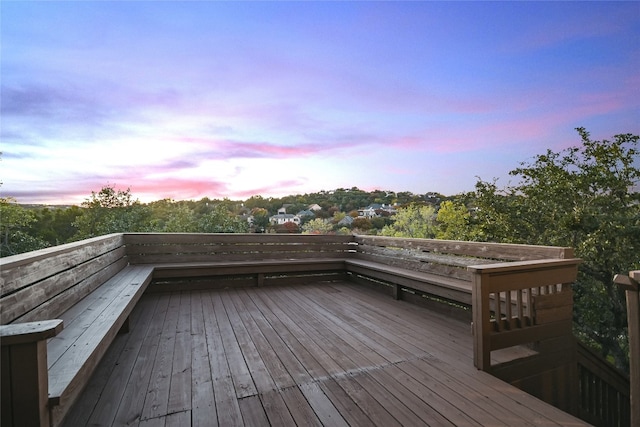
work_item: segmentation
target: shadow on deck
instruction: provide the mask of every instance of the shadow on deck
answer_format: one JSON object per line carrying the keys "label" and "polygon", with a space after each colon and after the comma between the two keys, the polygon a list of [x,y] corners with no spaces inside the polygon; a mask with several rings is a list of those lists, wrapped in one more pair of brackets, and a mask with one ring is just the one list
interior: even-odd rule
{"label": "shadow on deck", "polygon": [[146,293],[132,312],[130,332],[117,337],[94,373],[87,387],[65,420],[65,425],[216,426],[250,425],[255,426],[323,425],[328,426],[509,425],[587,425],[578,419],[474,367],[473,360],[473,341],[469,324],[406,302],[393,300],[369,288],[344,281],[335,281],[295,285],[213,290]]}

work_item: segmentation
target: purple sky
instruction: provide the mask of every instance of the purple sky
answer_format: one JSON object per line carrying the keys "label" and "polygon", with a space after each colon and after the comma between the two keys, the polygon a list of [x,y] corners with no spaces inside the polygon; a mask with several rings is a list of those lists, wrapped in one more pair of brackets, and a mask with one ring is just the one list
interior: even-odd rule
{"label": "purple sky", "polygon": [[596,140],[622,133],[640,134],[640,2],[552,2],[530,3],[510,2],[193,2],[1,2],[1,195],[15,197],[20,203],[79,203],[106,184],[130,190],[139,200],[221,198],[244,199],[253,195],[276,196],[353,187],[422,193],[434,191],[449,195],[472,190],[478,177],[507,185],[507,172],[538,154],[580,143],[574,127],[584,126]]}

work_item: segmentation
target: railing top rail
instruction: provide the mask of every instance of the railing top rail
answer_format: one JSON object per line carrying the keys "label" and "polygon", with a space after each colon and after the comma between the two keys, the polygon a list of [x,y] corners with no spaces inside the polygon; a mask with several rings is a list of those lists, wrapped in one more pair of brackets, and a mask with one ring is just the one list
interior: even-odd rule
{"label": "railing top rail", "polygon": [[431,239],[407,238],[400,238],[381,236],[355,235],[354,238],[357,243],[384,246],[395,246],[410,249],[459,255],[473,256],[481,258],[489,258],[499,260],[509,260],[518,261],[550,258],[555,259],[567,259],[575,257],[573,248],[565,247],[484,242],[477,242]]}
{"label": "railing top rail", "polygon": [[472,273],[498,273],[507,272],[512,273],[517,271],[520,272],[525,272],[533,269],[538,270],[544,267],[554,268],[567,266],[568,265],[578,265],[582,263],[582,259],[578,258],[573,258],[569,259],[545,259],[513,262],[475,265],[467,267]]}
{"label": "railing top rail", "polygon": [[44,259],[70,252],[77,250],[83,247],[106,241],[115,238],[122,237],[124,233],[114,233],[112,234],[104,235],[83,240],[46,248],[34,251],[19,254],[0,258],[0,272],[6,269],[20,266],[21,265],[32,263]]}
{"label": "railing top rail", "polygon": [[299,234],[271,234],[249,233],[124,233],[126,243],[141,244],[181,243],[188,244],[199,244],[215,242],[232,244],[237,243],[284,243],[310,242],[315,243],[321,242],[332,243],[348,243],[354,240],[352,235],[321,235]]}

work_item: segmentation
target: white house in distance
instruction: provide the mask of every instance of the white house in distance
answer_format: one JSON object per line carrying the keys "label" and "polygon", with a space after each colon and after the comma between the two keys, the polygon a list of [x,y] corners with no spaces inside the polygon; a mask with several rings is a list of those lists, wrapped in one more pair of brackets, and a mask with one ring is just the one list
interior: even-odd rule
{"label": "white house in distance", "polygon": [[286,214],[280,214],[274,215],[270,217],[270,221],[272,225],[282,225],[288,222],[292,222],[298,225],[300,224],[300,217],[296,215],[292,214],[288,214],[284,213]]}
{"label": "white house in distance", "polygon": [[278,214],[274,215],[269,218],[271,225],[282,225],[288,222],[292,222],[300,226],[301,220],[300,216],[292,214],[287,214],[285,209],[287,208],[283,207],[278,210]]}
{"label": "white house in distance", "polygon": [[385,212],[389,215],[394,215],[397,211],[394,206],[387,204],[380,204],[374,203],[365,208],[359,209],[358,212],[359,217],[370,218],[379,217],[381,212]]}

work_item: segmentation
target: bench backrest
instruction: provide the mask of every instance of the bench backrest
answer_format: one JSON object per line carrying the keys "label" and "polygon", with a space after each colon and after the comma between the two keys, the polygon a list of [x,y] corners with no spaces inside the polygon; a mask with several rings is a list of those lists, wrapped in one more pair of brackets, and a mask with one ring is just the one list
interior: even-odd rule
{"label": "bench backrest", "polygon": [[390,237],[357,235],[354,239],[355,258],[372,261],[382,264],[454,278],[472,282],[472,274],[466,267],[474,265],[491,264],[499,262],[573,258],[573,249],[564,247],[540,246],[516,244],[505,244],[481,242],[468,242],[430,239],[394,238]]}
{"label": "bench backrest", "polygon": [[345,258],[353,247],[352,236],[283,234],[207,234],[170,233],[129,233],[124,236],[130,264],[158,264],[203,263],[266,260],[287,260],[317,258]]}
{"label": "bench backrest", "polygon": [[123,234],[112,234],[0,259],[0,324],[35,321],[55,318],[99,286],[127,265]]}

